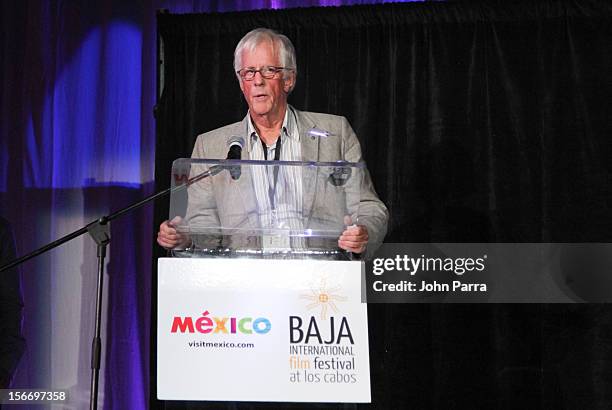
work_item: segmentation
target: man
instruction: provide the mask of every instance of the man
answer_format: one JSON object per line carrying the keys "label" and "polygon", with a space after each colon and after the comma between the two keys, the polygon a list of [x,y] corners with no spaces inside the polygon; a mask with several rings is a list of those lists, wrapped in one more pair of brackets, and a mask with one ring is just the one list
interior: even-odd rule
{"label": "man", "polygon": [[[246,34],[239,42],[234,52],[234,66],[240,87],[249,108],[246,117],[241,121],[198,136],[191,158],[222,159],[226,157],[229,139],[235,135],[246,135],[245,149],[242,153],[242,159],[260,160],[273,159],[288,161],[307,161],[330,162],[340,161],[357,162],[362,160],[360,145],[354,132],[345,118],[327,114],[303,112],[288,105],[287,99],[296,84],[297,67],[294,47],[287,37],[269,29],[259,28]],[[348,226],[338,239],[338,247],[357,254],[371,254],[382,242],[387,229],[388,211],[378,198],[366,170],[359,203],[359,219],[354,225],[349,217],[346,222]],[[171,249],[183,246],[190,240],[176,229],[176,220],[161,223],[157,241],[161,246]],[[324,130],[329,134],[326,138],[311,138],[304,134],[311,129]],[[190,206],[195,202],[190,191]],[[299,197],[307,193],[301,192],[296,188]],[[193,214],[194,209],[188,209],[188,216]]]}
{"label": "man", "polygon": [[[8,388],[14,371],[25,348],[25,342],[21,335],[22,304],[20,288],[20,280],[18,270],[14,269],[0,273],[0,389]],[[16,255],[13,234],[10,226],[5,219],[0,218],[0,267],[15,259]]]}

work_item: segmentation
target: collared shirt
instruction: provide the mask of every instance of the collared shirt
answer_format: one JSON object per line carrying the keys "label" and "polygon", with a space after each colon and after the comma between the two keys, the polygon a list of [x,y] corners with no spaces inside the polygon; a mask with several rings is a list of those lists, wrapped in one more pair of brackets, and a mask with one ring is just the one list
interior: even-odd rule
{"label": "collared shirt", "polygon": [[[256,195],[261,226],[265,229],[273,229],[290,230],[295,232],[303,230],[302,217],[303,202],[302,173],[300,167],[287,165],[281,166],[270,165],[266,166],[252,166],[254,190]],[[281,139],[279,160],[284,161],[301,161],[301,154],[300,135],[295,114],[292,108],[288,106],[285,115],[279,138]],[[250,156],[251,160],[275,159],[278,140],[272,146],[266,146],[267,155],[264,155],[264,147],[249,114],[248,118],[247,131]]]}
{"label": "collared shirt", "polygon": [[[280,138],[282,138],[280,160],[285,161],[301,161],[301,153],[300,136],[297,124],[297,119],[295,113],[292,108],[288,106],[284,118]],[[250,116],[248,114],[247,131],[250,156],[250,160],[264,160],[266,156],[264,156],[262,141],[259,136]],[[275,157],[277,142],[267,148],[267,154],[267,158],[271,160]]]}

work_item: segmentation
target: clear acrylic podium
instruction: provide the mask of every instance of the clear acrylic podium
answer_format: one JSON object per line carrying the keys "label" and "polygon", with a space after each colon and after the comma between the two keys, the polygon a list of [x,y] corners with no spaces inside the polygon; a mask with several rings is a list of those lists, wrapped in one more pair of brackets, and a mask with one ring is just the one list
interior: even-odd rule
{"label": "clear acrylic podium", "polygon": [[184,245],[172,251],[176,257],[234,257],[351,260],[351,253],[338,248],[338,238],[347,226],[358,223],[361,185],[365,168],[365,164],[342,162],[326,163],[281,161],[221,160],[179,159],[173,162],[172,179],[172,189],[169,218],[184,237]]}

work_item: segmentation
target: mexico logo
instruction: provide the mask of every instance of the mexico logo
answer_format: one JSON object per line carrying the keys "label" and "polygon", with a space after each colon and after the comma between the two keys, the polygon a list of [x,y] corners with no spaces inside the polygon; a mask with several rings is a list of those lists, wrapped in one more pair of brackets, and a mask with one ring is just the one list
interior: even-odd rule
{"label": "mexico logo", "polygon": [[271,323],[269,319],[262,317],[257,318],[247,317],[238,318],[234,317],[208,317],[209,313],[207,310],[199,317],[185,316],[174,316],[171,327],[171,333],[194,333],[196,332],[204,334],[216,333],[225,334],[267,334],[271,329]]}

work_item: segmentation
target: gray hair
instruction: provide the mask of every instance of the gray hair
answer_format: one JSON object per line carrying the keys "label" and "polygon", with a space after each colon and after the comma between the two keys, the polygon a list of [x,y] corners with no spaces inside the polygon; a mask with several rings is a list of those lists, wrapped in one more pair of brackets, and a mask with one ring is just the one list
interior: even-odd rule
{"label": "gray hair", "polygon": [[[297,74],[297,69],[295,48],[288,37],[271,29],[265,28],[257,28],[247,33],[239,42],[236,47],[234,54],[234,71],[240,71],[242,62],[242,52],[246,50],[253,52],[257,46],[266,41],[272,43],[275,51],[278,53],[282,66],[293,70],[294,81],[290,92],[295,85]],[[288,71],[284,71],[283,78],[287,78],[287,75],[291,75]],[[239,81],[241,80],[239,74],[236,74]]]}

